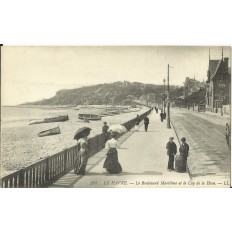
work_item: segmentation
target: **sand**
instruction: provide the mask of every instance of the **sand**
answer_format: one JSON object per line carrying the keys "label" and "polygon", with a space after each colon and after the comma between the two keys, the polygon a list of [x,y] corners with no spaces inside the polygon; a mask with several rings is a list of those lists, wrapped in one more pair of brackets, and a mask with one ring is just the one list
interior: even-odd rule
{"label": "sand", "polygon": [[[49,110],[49,109],[44,110],[40,109],[24,109],[22,108],[17,111],[22,113],[17,118],[15,117],[7,116],[6,112],[2,109],[4,115],[2,123],[1,134],[1,168],[2,176],[4,176],[31,164],[47,156],[53,155],[76,144],[76,140],[72,140],[77,129],[83,126],[87,126],[92,128],[90,136],[91,137],[101,133],[102,126],[104,121],[107,121],[109,126],[113,124],[123,123],[133,118],[138,114],[142,114],[149,109],[145,107],[138,112],[133,112],[119,115],[103,117],[100,121],[90,121],[90,123],[84,123],[78,119],[78,114],[88,110],[74,110],[73,108]],[[28,125],[30,119],[37,119],[62,115],[66,114],[69,114],[69,120],[65,122],[47,123],[31,125]],[[59,126],[62,134],[52,136],[38,137],[37,134],[42,131]],[[96,109],[93,109],[94,113],[98,113]],[[87,112],[91,113],[91,109]]]}

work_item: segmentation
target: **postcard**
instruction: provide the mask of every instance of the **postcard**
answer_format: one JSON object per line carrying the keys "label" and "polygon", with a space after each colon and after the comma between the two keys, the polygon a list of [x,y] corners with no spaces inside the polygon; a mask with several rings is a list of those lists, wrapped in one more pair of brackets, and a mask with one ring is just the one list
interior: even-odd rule
{"label": "postcard", "polygon": [[231,46],[206,46],[0,46],[1,73],[1,188],[171,188],[229,188],[231,184],[231,107]]}

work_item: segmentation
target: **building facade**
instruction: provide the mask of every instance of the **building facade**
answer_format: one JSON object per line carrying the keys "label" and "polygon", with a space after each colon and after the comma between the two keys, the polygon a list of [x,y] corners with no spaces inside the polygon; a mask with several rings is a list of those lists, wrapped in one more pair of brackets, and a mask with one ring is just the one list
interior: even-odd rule
{"label": "building facade", "polygon": [[231,71],[229,67],[229,59],[230,58],[226,57],[224,59],[222,55],[222,59],[217,60],[213,60],[209,59],[209,64],[207,74],[207,79],[206,84],[207,82],[206,95],[206,106],[210,111],[215,112],[217,113],[219,108],[221,108],[225,105],[230,105],[230,93],[231,75]]}

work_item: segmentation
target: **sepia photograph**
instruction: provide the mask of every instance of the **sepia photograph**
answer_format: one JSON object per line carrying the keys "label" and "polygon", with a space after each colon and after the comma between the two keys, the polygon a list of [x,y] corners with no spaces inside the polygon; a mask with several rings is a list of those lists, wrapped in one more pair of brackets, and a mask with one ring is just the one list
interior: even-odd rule
{"label": "sepia photograph", "polygon": [[231,158],[231,47],[227,46],[6,46],[2,45],[1,51],[1,188],[171,188],[230,188]]}
{"label": "sepia photograph", "polygon": [[0,133],[0,197],[1,201],[0,214],[2,231],[22,231],[26,232],[87,230],[96,232],[145,231],[226,231],[230,228],[231,192],[231,51],[232,44],[231,23],[231,1],[223,0],[219,2],[172,0],[157,1],[147,0],[122,1],[92,0],[81,1],[77,0],[59,1],[2,0],[1,5],[0,24],[0,90],[1,94],[0,109],[1,114]]}

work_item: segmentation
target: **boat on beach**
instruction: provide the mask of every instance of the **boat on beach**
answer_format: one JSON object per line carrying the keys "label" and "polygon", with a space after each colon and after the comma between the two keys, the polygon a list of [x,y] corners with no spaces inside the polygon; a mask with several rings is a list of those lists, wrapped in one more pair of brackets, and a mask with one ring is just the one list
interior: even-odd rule
{"label": "boat on beach", "polygon": [[101,116],[96,114],[79,114],[78,117],[80,119],[85,120],[83,121],[90,120],[101,120]]}
{"label": "boat on beach", "polygon": [[68,115],[62,115],[60,116],[51,118],[47,118],[38,120],[34,120],[30,121],[29,125],[44,123],[58,122],[67,121],[69,119]]}
{"label": "boat on beach", "polygon": [[52,135],[61,134],[61,132],[59,126],[48,130],[43,131],[39,133],[38,134],[39,137],[50,136]]}

